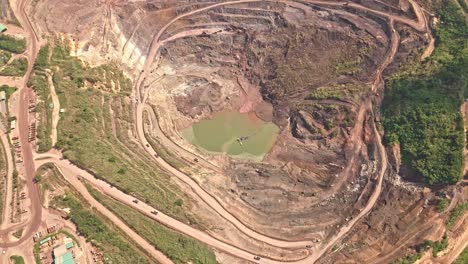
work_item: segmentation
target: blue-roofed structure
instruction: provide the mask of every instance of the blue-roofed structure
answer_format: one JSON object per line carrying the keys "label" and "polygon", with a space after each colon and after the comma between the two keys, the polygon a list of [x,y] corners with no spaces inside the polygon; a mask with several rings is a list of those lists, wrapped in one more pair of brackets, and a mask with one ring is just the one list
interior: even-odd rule
{"label": "blue-roofed structure", "polygon": [[66,253],[60,256],[54,258],[54,264],[74,264],[74,261],[72,253],[68,252],[66,252]]}

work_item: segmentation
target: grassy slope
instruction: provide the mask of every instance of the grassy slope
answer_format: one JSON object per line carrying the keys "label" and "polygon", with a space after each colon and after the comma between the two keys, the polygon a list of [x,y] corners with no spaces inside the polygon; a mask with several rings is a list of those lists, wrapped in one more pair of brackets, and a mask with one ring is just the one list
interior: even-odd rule
{"label": "grassy slope", "polygon": [[453,229],[452,228],[460,217],[468,210],[468,202],[466,202],[459,205],[452,210],[449,215],[449,218],[447,222],[447,229],[449,230]]}
{"label": "grassy slope", "polygon": [[4,216],[3,215],[3,208],[5,196],[4,195],[6,190],[7,164],[5,149],[5,148],[0,140],[0,217]]}
{"label": "grassy slope", "polygon": [[44,45],[40,50],[36,59],[31,76],[28,81],[28,85],[33,88],[36,92],[39,100],[35,109],[38,114],[37,138],[38,152],[46,152],[52,148],[51,134],[52,124],[52,110],[49,106],[52,102],[48,85],[46,71],[45,71],[48,65],[48,61],[50,49],[50,45]]}
{"label": "grassy slope", "polygon": [[426,181],[430,184],[446,183],[453,184],[460,179],[463,166],[463,149],[464,145],[463,122],[459,109],[463,99],[463,94],[468,90],[466,81],[467,73],[468,46],[466,40],[468,33],[468,26],[462,13],[452,1],[447,1],[440,12],[441,16],[441,22],[436,32],[436,48],[433,54],[426,62],[396,76],[388,82],[383,107],[384,124],[386,135],[386,140],[389,145],[400,144],[403,162],[410,166],[424,176]]}
{"label": "grassy slope", "polygon": [[468,247],[463,250],[463,251],[454,263],[455,264],[464,264],[468,263]]}
{"label": "grassy slope", "polygon": [[103,195],[97,191],[88,186],[88,190],[97,200],[108,208],[121,218],[128,225],[158,249],[170,258],[176,263],[185,263],[202,264],[217,263],[215,256],[211,250],[206,246],[195,240],[171,230],[160,224],[135,211],[131,208]]}
{"label": "grassy slope", "polygon": [[25,52],[26,48],[26,39],[20,39],[10,36],[4,34],[0,34],[0,68],[6,66],[0,71],[0,75],[5,76],[11,76],[20,77],[24,75],[26,71],[27,67],[27,60],[24,58],[20,58],[13,60],[10,64],[6,65],[13,53],[20,54]]}
{"label": "grassy slope", "polygon": [[[65,108],[66,112],[61,114],[58,126],[58,138],[57,147],[62,149],[65,156],[76,164],[89,170],[97,176],[124,191],[144,200],[153,206],[177,218],[187,222],[197,223],[190,213],[189,204],[187,198],[171,180],[167,174],[162,172],[131,137],[128,132],[134,128],[132,122],[133,116],[131,102],[128,96],[132,88],[131,83],[118,69],[116,65],[105,65],[95,68],[91,68],[75,57],[70,56],[66,44],[56,40],[51,45],[51,60],[41,59],[40,53],[35,66],[38,70],[38,81],[44,83],[45,79],[39,74],[42,69],[51,69],[53,73],[53,80],[60,102],[61,108]],[[50,130],[48,125],[44,126],[43,121],[37,131]],[[111,125],[111,108],[115,119],[115,125]],[[41,114],[44,121],[46,114]],[[45,98],[49,93],[43,92]],[[112,131],[115,126],[115,136]]]}
{"label": "grassy slope", "polygon": [[22,256],[18,256],[14,255],[15,256],[11,256],[10,259],[12,260],[13,264],[25,264],[24,258]]}
{"label": "grassy slope", "polygon": [[[64,149],[64,154],[76,163],[93,171],[97,176],[106,180],[128,193],[132,193],[159,209],[187,222],[196,223],[196,219],[191,216],[182,196],[175,185],[171,183],[169,177],[158,169],[151,160],[147,158],[144,152],[133,153],[130,149],[138,151],[138,146],[128,138],[128,131],[131,127],[132,116],[131,107],[126,99],[132,85],[125,79],[118,82],[125,83],[126,89],[114,93],[111,88],[111,84],[104,81],[99,73],[110,70],[117,79],[122,77],[113,66],[103,66],[93,69],[85,66],[75,58],[68,56],[67,51],[58,45],[53,52],[51,64],[56,65],[61,69],[54,68],[54,81],[57,92],[61,98],[61,105],[67,109],[60,120],[58,146]],[[206,247],[193,240],[158,225],[143,216],[131,211],[121,210],[120,213],[125,213],[124,220],[164,252],[180,263],[190,260],[194,263],[214,263],[214,254]],[[115,136],[111,134],[110,113],[110,107],[117,118]],[[135,221],[145,224],[134,226]]]}

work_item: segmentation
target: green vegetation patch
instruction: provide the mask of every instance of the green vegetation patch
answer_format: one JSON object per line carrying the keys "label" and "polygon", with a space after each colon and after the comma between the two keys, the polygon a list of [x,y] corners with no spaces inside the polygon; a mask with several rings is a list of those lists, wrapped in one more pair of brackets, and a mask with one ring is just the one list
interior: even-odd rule
{"label": "green vegetation patch", "polygon": [[352,75],[359,73],[362,69],[362,64],[364,61],[363,57],[359,56],[351,56],[348,54],[342,58],[341,57],[339,62],[334,66],[334,69],[337,74],[341,74]]}
{"label": "green vegetation patch", "polygon": [[26,58],[17,58],[19,59],[14,59],[11,63],[7,65],[0,71],[0,75],[5,76],[10,76],[21,77],[25,75],[28,66],[28,62]]}
{"label": "green vegetation patch", "polygon": [[87,186],[93,197],[105,206],[112,211],[128,225],[163,253],[176,263],[183,263],[204,264],[217,263],[214,253],[208,247],[193,239],[179,233],[175,232],[129,207],[103,195],[89,186]]}
{"label": "green vegetation patch", "polygon": [[52,109],[49,107],[52,102],[49,85],[48,83],[46,69],[49,64],[48,60],[50,49],[50,45],[45,45],[40,48],[37,58],[34,64],[32,73],[28,81],[28,86],[34,89],[39,99],[36,105],[35,111],[38,113],[38,122],[36,134],[39,153],[46,152],[52,148],[51,129],[52,131]]}
{"label": "green vegetation patch", "polygon": [[6,191],[6,182],[8,167],[6,155],[6,149],[1,140],[0,143],[0,217],[2,217],[3,213],[3,209],[5,196],[4,195]]}
{"label": "green vegetation patch", "polygon": [[436,258],[441,251],[445,250],[448,246],[448,238],[447,233],[445,233],[440,241],[425,240],[423,244],[418,245],[416,248],[416,252],[407,255],[391,263],[394,264],[410,264],[414,263],[420,259],[423,255],[423,253],[431,249],[432,247],[432,253],[434,258]]}
{"label": "green vegetation patch", "polygon": [[13,263],[14,264],[25,264],[24,258],[21,256],[14,255],[10,257],[10,259]]}
{"label": "green vegetation patch", "polygon": [[22,228],[16,231],[12,234],[13,236],[19,239],[20,237],[21,239],[24,230]]}
{"label": "green vegetation patch", "polygon": [[42,46],[39,51],[33,67],[34,70],[44,71],[49,64],[50,46],[49,44],[45,44],[47,45]]}
{"label": "green vegetation patch", "polygon": [[424,176],[427,183],[432,184],[454,184],[460,179],[464,163],[463,159],[464,133],[463,120],[459,111],[463,98],[463,94],[468,90],[466,81],[468,56],[468,46],[466,40],[468,33],[468,26],[461,11],[454,2],[448,0],[441,10],[441,24],[436,31],[437,43],[436,49],[428,61],[409,72],[404,72],[394,77],[388,82],[382,111],[385,131],[385,138],[388,145],[400,144],[401,148],[402,161]]}
{"label": "green vegetation patch", "polygon": [[424,252],[415,252],[417,253],[410,254],[403,257],[391,263],[394,264],[412,264],[414,263],[422,257],[423,253]]}
{"label": "green vegetation patch", "polygon": [[93,68],[86,72],[85,80],[96,88],[106,91],[114,92],[118,92],[126,95],[130,95],[132,88],[132,83],[123,73],[119,68],[117,64],[113,63],[109,64],[106,64]]}
{"label": "green vegetation patch", "polygon": [[446,232],[443,236],[442,240],[438,241],[436,241],[426,240],[424,244],[426,249],[432,248],[433,250],[433,257],[437,257],[439,252],[443,251],[444,250],[448,247],[448,237]]}
{"label": "green vegetation patch", "polygon": [[0,49],[6,51],[19,54],[25,52],[26,48],[26,41],[25,39],[21,39],[10,36],[9,35],[1,34],[0,37]]}
{"label": "green vegetation patch", "polygon": [[463,203],[454,208],[450,213],[449,218],[447,223],[447,227],[450,231],[451,230],[456,222],[468,209],[468,203]]}
{"label": "green vegetation patch", "polygon": [[318,88],[311,91],[307,99],[318,99],[316,100],[325,99],[340,99],[351,98],[355,95],[359,94],[369,89],[369,86],[355,83],[347,83],[345,84],[335,84],[328,86],[323,86]]}
{"label": "green vegetation patch", "polygon": [[6,85],[1,85],[0,87],[0,91],[4,91],[6,94],[8,100],[10,97],[17,89],[18,88]]}
{"label": "green vegetation patch", "polygon": [[8,62],[11,58],[11,56],[12,56],[10,52],[6,51],[0,50],[0,67],[2,67],[8,63]]}
{"label": "green vegetation patch", "polygon": [[440,213],[444,212],[447,208],[450,202],[450,200],[445,198],[438,200],[437,209],[439,213]]}
{"label": "green vegetation patch", "polygon": [[455,264],[464,264],[468,263],[468,247],[466,247],[454,263]]}

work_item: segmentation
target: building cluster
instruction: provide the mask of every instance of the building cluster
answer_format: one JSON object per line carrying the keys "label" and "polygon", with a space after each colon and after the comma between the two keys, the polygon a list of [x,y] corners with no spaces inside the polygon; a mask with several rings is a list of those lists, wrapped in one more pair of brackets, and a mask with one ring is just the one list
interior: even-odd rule
{"label": "building cluster", "polygon": [[53,253],[53,263],[56,264],[74,264],[74,254],[73,249],[74,245],[72,239],[70,238],[64,238],[63,243],[63,244],[54,248]]}

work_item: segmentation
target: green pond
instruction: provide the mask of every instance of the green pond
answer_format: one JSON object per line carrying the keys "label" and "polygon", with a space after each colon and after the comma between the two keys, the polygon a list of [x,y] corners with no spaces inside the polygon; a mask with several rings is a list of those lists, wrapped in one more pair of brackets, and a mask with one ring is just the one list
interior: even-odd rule
{"label": "green pond", "polygon": [[279,129],[276,125],[271,122],[265,122],[261,120],[253,114],[243,114],[233,111],[218,112],[212,119],[203,120],[181,131],[182,136],[192,144],[206,151],[214,153],[226,153],[233,157],[250,159],[261,160],[273,145],[276,139]]}

